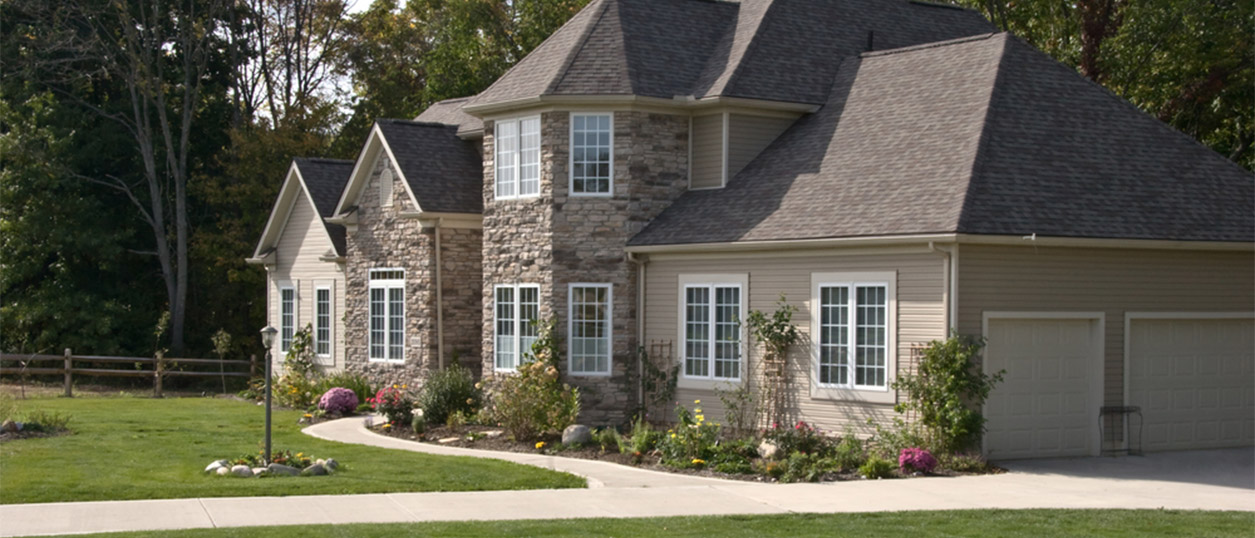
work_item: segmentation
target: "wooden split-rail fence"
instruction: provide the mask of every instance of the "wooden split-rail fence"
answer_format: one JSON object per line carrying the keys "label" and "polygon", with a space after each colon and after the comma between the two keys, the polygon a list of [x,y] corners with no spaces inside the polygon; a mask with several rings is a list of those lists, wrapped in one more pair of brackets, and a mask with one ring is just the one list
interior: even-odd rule
{"label": "wooden split-rail fence", "polygon": [[[0,353],[0,376],[63,375],[65,397],[73,396],[73,375],[153,378],[155,396],[163,396],[163,382],[166,377],[226,377],[249,378],[256,377],[259,366],[256,354],[248,360],[229,360],[186,358],[170,358],[159,352],[156,357],[129,357],[82,355],[74,355],[68,347],[62,355],[22,354]],[[224,371],[183,370],[179,367],[184,366],[202,366],[209,365],[221,367]],[[247,372],[237,371],[247,367]],[[56,366],[47,366],[50,362]]]}

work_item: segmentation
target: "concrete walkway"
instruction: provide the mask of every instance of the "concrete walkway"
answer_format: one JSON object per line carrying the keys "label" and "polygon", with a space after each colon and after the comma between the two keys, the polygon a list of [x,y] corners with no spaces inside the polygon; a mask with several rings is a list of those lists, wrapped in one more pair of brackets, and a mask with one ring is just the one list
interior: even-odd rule
{"label": "concrete walkway", "polygon": [[[1085,459],[1059,462],[1022,472],[983,476],[784,485],[718,480],[656,472],[593,461],[513,453],[490,453],[415,443],[369,433],[356,418],[309,427],[306,432],[320,438],[429,453],[494,457],[588,476],[591,489],[223,498],[0,505],[0,536],[40,535],[116,531],[301,524],[577,518],[791,513],[796,512],[854,512],[996,508],[1157,508],[1255,511],[1255,483],[1241,488],[1211,483],[1122,476],[1086,477],[1067,470],[1094,464]],[[1240,452],[1212,451],[1198,454],[1201,461],[1223,456],[1240,459]]]}

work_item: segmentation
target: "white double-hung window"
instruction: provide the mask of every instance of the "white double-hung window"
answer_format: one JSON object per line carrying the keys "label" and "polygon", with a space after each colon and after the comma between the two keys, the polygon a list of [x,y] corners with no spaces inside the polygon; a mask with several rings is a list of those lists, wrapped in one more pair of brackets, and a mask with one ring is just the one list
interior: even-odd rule
{"label": "white double-hung window", "polygon": [[539,317],[539,286],[527,284],[495,285],[494,292],[494,368],[499,371],[515,371],[531,350],[532,344],[536,341],[538,332],[535,322]]}
{"label": "white double-hung window", "polygon": [[611,195],[613,191],[613,114],[573,114],[571,115],[570,168],[570,191],[572,195],[581,196]]}
{"label": "white double-hung window", "polygon": [[540,148],[540,118],[536,116],[521,118],[496,121],[494,129],[495,161],[495,199],[507,199],[534,196],[539,194]]}
{"label": "white double-hung window", "polygon": [[401,269],[370,269],[369,274],[369,332],[368,353],[370,361],[402,362],[406,359],[404,355],[405,315],[405,271]]}
{"label": "white double-hung window", "polygon": [[568,348],[570,373],[580,375],[611,375],[611,350],[612,290],[610,284],[581,284],[569,285],[569,341]]}
{"label": "white double-hung window", "polygon": [[315,355],[320,358],[331,358],[332,352],[332,326],[331,322],[332,316],[332,288],[328,286],[316,286],[315,291],[315,316],[314,339]]}
{"label": "white double-hung window", "polygon": [[287,353],[291,346],[295,332],[296,320],[296,302],[297,298],[295,286],[291,283],[284,283],[279,286],[280,306],[280,352]]}
{"label": "white double-hung window", "polygon": [[683,350],[682,380],[705,380],[721,382],[739,382],[742,377],[743,363],[743,327],[746,280],[745,275],[681,275],[680,303],[682,324],[681,335]]}
{"label": "white double-hung window", "polygon": [[815,369],[813,373],[820,393],[828,389],[837,389],[838,395],[831,392],[816,395],[839,397],[839,390],[888,391],[893,366],[894,332],[893,324],[896,308],[894,273],[831,273],[813,275],[812,300],[813,304],[812,327]]}

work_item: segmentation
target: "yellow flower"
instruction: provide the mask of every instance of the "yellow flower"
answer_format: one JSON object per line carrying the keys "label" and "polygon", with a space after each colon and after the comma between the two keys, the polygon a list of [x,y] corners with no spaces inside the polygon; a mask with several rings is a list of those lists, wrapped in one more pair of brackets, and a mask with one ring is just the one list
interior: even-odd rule
{"label": "yellow flower", "polygon": [[381,427],[384,429],[389,429],[393,426],[391,424],[387,423],[386,423]]}
{"label": "yellow flower", "polygon": [[695,418],[699,423],[704,421],[704,415],[698,414]]}
{"label": "yellow flower", "polygon": [[670,438],[676,438],[676,434],[675,433],[671,433],[670,436]]}
{"label": "yellow flower", "polygon": [[394,384],[392,386],[393,389],[397,389],[398,387],[398,385]]}
{"label": "yellow flower", "polygon": [[694,465],[699,466],[705,465],[706,461],[699,458],[695,458],[690,462]]}
{"label": "yellow flower", "polygon": [[298,452],[295,456],[299,458],[303,456],[303,452]]}
{"label": "yellow flower", "polygon": [[305,417],[303,418],[312,418],[313,415],[309,413],[305,413],[303,416]]}
{"label": "yellow flower", "polygon": [[407,385],[406,384],[402,384],[401,387],[402,389],[406,389],[407,387]]}
{"label": "yellow flower", "polygon": [[702,411],[700,408],[696,408],[693,412],[699,414],[703,412]]}
{"label": "yellow flower", "polygon": [[694,400],[695,405],[696,404],[700,404],[702,402],[699,399],[698,400]]}
{"label": "yellow flower", "polygon": [[545,442],[541,441],[535,444],[535,448],[537,449],[541,449],[545,446]]}

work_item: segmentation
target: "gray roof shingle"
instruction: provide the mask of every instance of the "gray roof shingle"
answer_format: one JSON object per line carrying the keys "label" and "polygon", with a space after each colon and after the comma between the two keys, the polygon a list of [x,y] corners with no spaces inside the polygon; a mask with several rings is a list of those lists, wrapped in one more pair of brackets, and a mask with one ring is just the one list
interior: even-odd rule
{"label": "gray roof shingle", "polygon": [[1109,238],[1234,241],[1255,240],[1255,178],[1243,169],[1007,34],[994,34],[845,58],[840,63],[828,102],[816,113],[798,121],[722,189],[688,192],[630,241],[631,246],[944,233],[998,234]]}
{"label": "gray roof shingle", "polygon": [[381,119],[376,122],[385,141],[395,157],[399,168],[423,211],[457,213],[482,213],[482,160],[472,142],[462,140],[457,135],[458,127],[453,125],[393,119]]}
{"label": "gray roof shingle", "polygon": [[483,121],[462,111],[463,107],[472,97],[462,97],[443,100],[432,104],[419,115],[414,121],[458,126],[458,133],[461,134],[483,130]]}
{"label": "gray roof shingle", "polygon": [[340,256],[345,256],[345,230],[343,226],[326,222],[327,218],[333,216],[338,201],[351,175],[354,165],[354,161],[335,159],[313,158],[294,158],[294,164],[298,169],[322,222],[332,240],[336,253]]}

